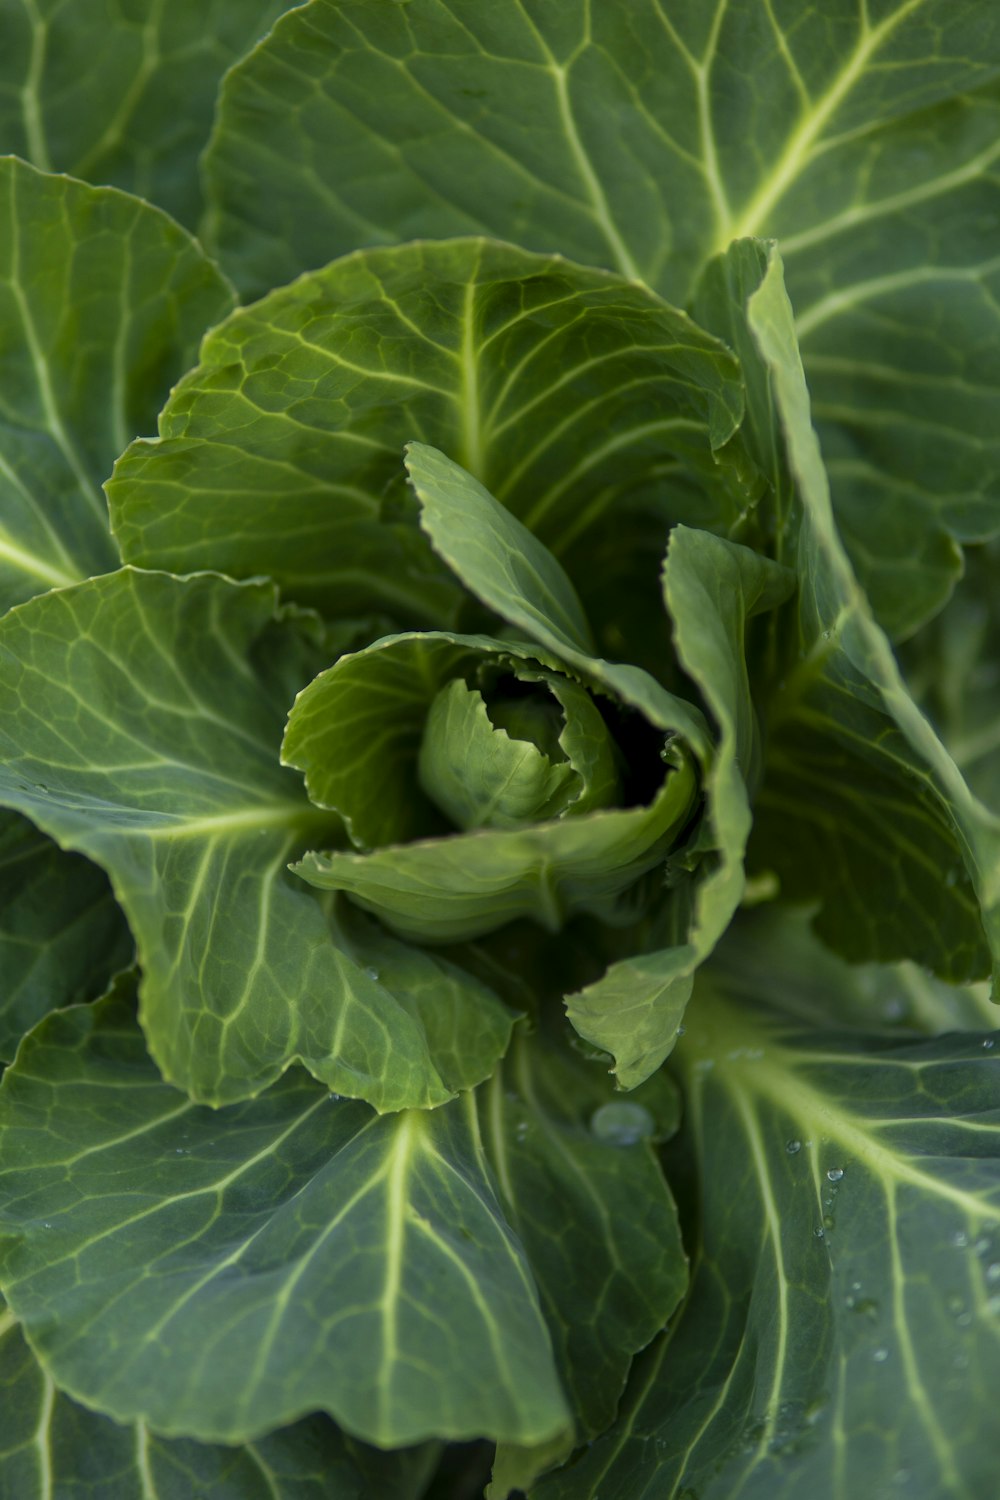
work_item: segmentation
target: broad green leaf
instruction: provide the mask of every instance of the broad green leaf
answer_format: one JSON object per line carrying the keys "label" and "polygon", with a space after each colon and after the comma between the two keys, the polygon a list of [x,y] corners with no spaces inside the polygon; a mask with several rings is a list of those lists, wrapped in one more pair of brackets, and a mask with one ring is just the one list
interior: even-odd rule
{"label": "broad green leaf", "polygon": [[594,648],[587,619],[570,579],[550,551],[518,519],[503,508],[476,478],[439,451],[413,442],[406,448],[406,469],[420,505],[420,521],[436,552],[471,590],[500,617],[555,652],[567,649],[574,654],[594,655]]}
{"label": "broad green leaf", "polygon": [[134,949],[128,928],[103,872],[82,857],[65,854],[23,817],[4,812],[0,816],[0,1062],[10,1062],[21,1037],[52,1008],[95,998],[105,990],[112,977],[131,963]]}
{"label": "broad green leaf", "polygon": [[[820,892],[826,900],[817,924],[822,935],[852,959],[913,957],[954,982],[982,977],[989,965],[987,938],[995,956],[1000,954],[1000,820],[976,801],[955,764],[908,692],[891,648],[859,586],[837,532],[777,251],[770,251],[759,287],[748,303],[748,323],[767,369],[801,509],[798,543],[800,658],[789,671],[770,711],[769,779],[758,802],[769,818],[760,856],[783,872],[797,898]],[[759,248],[737,245],[731,254],[759,256]],[[787,832],[793,818],[796,846],[792,854]]]}
{"label": "broad green leaf", "polygon": [[0,622],[0,803],[22,812],[64,847],[85,854],[106,870],[135,937],[142,974],[140,1015],[151,1051],[164,1076],[205,1102],[220,1103],[258,1093],[297,1058],[336,1092],[367,1099],[380,1109],[435,1105],[486,1077],[508,1040],[512,1018],[483,985],[319,901],[285,867],[312,842],[338,837],[340,821],[309,804],[298,778],[277,760],[286,705],[326,653],[314,618],[277,611],[273,584],[236,584],[210,574],[184,579],[127,569],[29,602]]}
{"label": "broad green leaf", "polygon": [[328,1500],[334,1493],[337,1500],[419,1500],[434,1450],[420,1449],[398,1454],[384,1454],[344,1437],[326,1417],[312,1417],[238,1448],[211,1446],[184,1439],[165,1439],[140,1423],[124,1427],[81,1406],[58,1391],[30,1351],[13,1316],[0,1303],[0,1500],[130,1500]]}
{"label": "broad green leaf", "polygon": [[660,1066],[674,1045],[697,968],[723,934],[742,897],[744,885],[743,857],[752,821],[747,791],[757,779],[760,754],[744,649],[752,616],[775,609],[795,584],[789,571],[745,548],[703,532],[677,526],[672,534],[663,576],[665,602],[671,618],[678,660],[700,691],[717,725],[719,739],[704,776],[706,831],[699,833],[700,863],[695,872],[689,921],[672,946],[619,959],[600,979],[568,998],[567,1013],[577,1032],[615,1058],[614,1071],[622,1088],[632,1088]]}
{"label": "broad green leaf", "polygon": [[197,159],[210,131],[217,88],[226,69],[250,49],[293,0],[117,0],[112,8],[103,0],[0,0],[0,30],[5,42],[0,57],[0,150],[17,153],[45,172],[60,171],[96,183],[111,184],[152,200],[194,230],[201,207]]}
{"label": "broad green leaf", "polygon": [[0,407],[0,611],[39,592],[118,566],[101,486],[118,454],[137,432],[150,431],[170,386],[192,361],[203,329],[231,310],[232,291],[196,243],[166,216],[130,196],[39,173],[21,161],[0,158],[0,371],[4,392]]}
{"label": "broad green leaf", "polygon": [[905,635],[942,605],[961,568],[957,544],[999,530],[996,344],[1000,322],[994,227],[998,210],[1000,12],[978,0],[901,0],[804,6],[794,0],[633,0],[627,5],[507,0],[411,0],[404,6],[314,0],[283,19],[266,43],[227,77],[207,162],[210,240],[240,285],[260,290],[359,245],[473,233],[493,234],[641,278],[672,301],[686,303],[706,262],[735,238],[758,234],[780,239],[841,525],[860,575],[890,631]]}
{"label": "broad green leaf", "polygon": [[[720,457],[742,415],[742,389],[733,357],[682,315],[621,278],[478,239],[412,246],[347,257],[242,310],[207,337],[199,366],[179,384],[161,415],[159,441],[135,443],[119,462],[108,488],[116,534],[126,561],[184,572],[210,566],[240,577],[267,572],[286,594],[332,615],[382,608],[407,625],[453,625],[461,596],[414,523],[401,462],[403,446],[414,438],[450,453],[558,555],[584,598],[594,552],[636,506],[648,526],[627,531],[635,547],[631,567],[618,563],[640,596],[655,592],[655,573],[670,523],[686,508],[722,531],[734,524],[746,505],[738,441]],[[683,482],[665,496],[662,471],[679,471]],[[606,613],[592,622],[598,630],[613,623]]]}
{"label": "broad green leaf", "polygon": [[510,1055],[479,1093],[484,1139],[508,1218],[524,1245],[538,1284],[562,1379],[573,1406],[578,1440],[592,1438],[612,1422],[633,1354],[646,1345],[666,1323],[686,1288],[687,1267],[673,1202],[651,1147],[674,1129],[676,1101],[668,1079],[662,1075],[625,1104],[617,1102],[604,1071],[552,1042],[518,1037]]}
{"label": "broad green leaf", "polygon": [[1000,1370],[1000,1122],[991,1036],[962,1034],[917,1041],[798,1029],[704,987],[689,1007],[687,1035],[675,1055],[685,1079],[689,1143],[697,1157],[700,1211],[692,1290],[677,1326],[637,1361],[616,1425],[565,1470],[536,1487],[539,1500],[679,1500],[696,1494],[700,1500],[837,1500],[905,1494],[915,1500],[983,1500],[994,1488],[995,1392]]}
{"label": "broad green leaf", "polygon": [[378,1117],[364,1104],[339,1100],[296,1069],[261,1097],[217,1112],[195,1105],[159,1081],[127,1008],[103,1002],[53,1015],[29,1036],[0,1088],[0,1174],[3,1202],[0,1278],[5,1296],[47,1372],[68,1392],[118,1420],[143,1421],[160,1432],[230,1443],[248,1442],[310,1411],[326,1411],[349,1432],[387,1448],[435,1436],[543,1442],[567,1426],[568,1416],[526,1258],[502,1217],[486,1168],[471,1094],[438,1110]]}

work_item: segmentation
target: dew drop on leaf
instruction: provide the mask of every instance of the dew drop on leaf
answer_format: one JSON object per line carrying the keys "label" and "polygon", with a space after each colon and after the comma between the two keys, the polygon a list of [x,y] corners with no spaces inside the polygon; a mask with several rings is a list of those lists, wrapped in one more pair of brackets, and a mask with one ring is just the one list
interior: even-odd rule
{"label": "dew drop on leaf", "polygon": [[872,1359],[877,1363],[883,1363],[889,1358],[889,1350],[884,1347],[879,1347],[873,1351]]}
{"label": "dew drop on leaf", "polygon": [[828,1169],[826,1176],[830,1182],[839,1182],[844,1176],[844,1169],[837,1167]]}
{"label": "dew drop on leaf", "polygon": [[622,1101],[605,1103],[593,1115],[590,1122],[592,1133],[602,1143],[617,1146],[628,1146],[652,1137],[655,1130],[655,1123],[651,1114],[644,1106],[633,1102]]}
{"label": "dew drop on leaf", "polygon": [[801,1141],[795,1139],[791,1139],[786,1144],[785,1149],[788,1154],[791,1155],[797,1154],[801,1149]]}

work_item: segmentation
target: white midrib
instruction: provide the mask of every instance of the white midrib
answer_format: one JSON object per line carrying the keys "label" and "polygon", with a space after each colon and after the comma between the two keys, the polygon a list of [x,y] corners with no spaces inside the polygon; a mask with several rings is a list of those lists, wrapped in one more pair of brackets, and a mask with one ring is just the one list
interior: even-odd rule
{"label": "white midrib", "polygon": [[776,165],[738,219],[729,222],[712,253],[722,253],[731,240],[757,235],[773,208],[802,173],[823,130],[863,74],[872,57],[908,15],[923,4],[925,0],[908,0],[899,9],[876,27],[866,30],[851,57],[823,96],[801,120],[789,138]]}
{"label": "white midrib", "polygon": [[70,573],[45,562],[34,554],[16,545],[0,529],[0,562],[9,563],[14,569],[39,579],[53,587],[65,587],[79,582],[84,575]]}
{"label": "white midrib", "polygon": [[472,278],[465,287],[462,318],[463,326],[460,360],[462,380],[461,408],[463,428],[463,464],[477,478],[483,479],[484,447],[480,401],[479,377],[475,329],[476,280]]}
{"label": "white midrib", "polygon": [[152,839],[175,839],[254,831],[278,827],[291,830],[298,826],[321,822],[329,826],[334,816],[296,801],[249,807],[235,811],[199,817],[177,816],[176,820],[145,826],[128,825],[124,831],[129,834],[141,834]]}

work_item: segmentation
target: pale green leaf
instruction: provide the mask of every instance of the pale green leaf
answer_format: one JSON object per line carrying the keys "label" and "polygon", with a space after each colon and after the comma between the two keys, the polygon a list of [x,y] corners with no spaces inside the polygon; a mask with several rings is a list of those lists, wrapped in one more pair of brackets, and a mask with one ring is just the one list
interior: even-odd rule
{"label": "pale green leaf", "polygon": [[64,847],[85,854],[106,869],[135,936],[142,974],[140,1015],[151,1051],[163,1074],[201,1100],[219,1103],[256,1094],[297,1058],[335,1090],[387,1109],[438,1104],[487,1076],[510,1036],[511,1016],[482,984],[316,899],[285,867],[312,842],[338,837],[339,820],[309,804],[299,778],[277,762],[285,707],[323,657],[324,640],[309,617],[277,613],[271,584],[238,585],[210,574],[183,579],[128,570],[32,600],[0,622],[0,802],[23,812]]}
{"label": "pale green leaf", "polygon": [[81,1406],[58,1391],[30,1351],[12,1314],[0,1305],[0,1500],[191,1500],[331,1500],[372,1500],[418,1500],[434,1456],[433,1448],[386,1455],[343,1436],[327,1418],[314,1416],[240,1447],[223,1447],[158,1436],[141,1423],[124,1427]]}
{"label": "pale green leaf", "polygon": [[131,963],[134,949],[129,931],[103,872],[80,856],[65,854],[23,817],[3,811],[0,822],[0,1061],[11,1061],[21,1036],[50,1010],[71,1003],[93,999],[105,990],[112,977]]}
{"label": "pale green leaf", "polygon": [[1000,13],[982,0],[885,0],[876,4],[803,5],[795,0],[630,0],[629,5],[527,0],[413,0],[399,7],[348,0],[314,0],[283,19],[265,44],[227,77],[207,163],[210,237],[240,285],[260,290],[359,245],[473,233],[493,234],[640,278],[675,302],[686,303],[706,262],[735,238],[760,234],[781,240],[841,528],[878,613],[893,633],[906,634],[943,603],[961,568],[957,545],[1000,529],[997,495],[1000,301],[994,225],[1000,208]]}
{"label": "pale green leaf", "polygon": [[[452,625],[462,597],[415,524],[401,461],[403,446],[414,438],[449,452],[557,554],[586,602],[593,555],[636,507],[648,524],[626,529],[632,555],[617,566],[640,598],[655,597],[655,573],[670,523],[686,508],[723,530],[734,524],[746,504],[738,443],[720,457],[742,415],[742,390],[733,356],[681,314],[621,278],[480,240],[407,246],[345,258],[240,311],[205,339],[201,365],[180,383],[161,416],[159,441],[137,443],[121,458],[108,489],[116,534],[126,561],[184,572],[209,566],[242,578],[266,572],[291,596],[331,616],[381,608],[408,625]],[[612,600],[592,622],[598,634],[614,628]],[[679,472],[684,482],[665,495],[662,472]]]}
{"label": "pale green leaf", "polygon": [[471,1095],[437,1110],[378,1117],[364,1104],[339,1100],[299,1070],[292,1070],[264,1096],[217,1112],[195,1105],[160,1081],[126,1007],[102,1002],[52,1016],[30,1035],[0,1088],[0,1175],[4,1207],[0,1276],[5,1296],[47,1372],[70,1394],[121,1421],[144,1421],[160,1432],[230,1443],[248,1442],[310,1411],[326,1411],[352,1433],[386,1448],[437,1436],[541,1443],[566,1427],[568,1414],[525,1255],[502,1217],[487,1171]]}
{"label": "pale green leaf", "polygon": [[692,908],[684,930],[670,947],[626,957],[613,964],[605,975],[568,999],[567,1012],[577,1032],[615,1058],[614,1072],[622,1088],[633,1088],[663,1063],[674,1045],[697,968],[725,931],[742,897],[744,885],[743,857],[752,821],[747,792],[756,782],[760,753],[745,656],[745,644],[753,615],[772,610],[787,597],[795,582],[789,571],[745,548],[706,533],[679,526],[673,530],[663,575],[664,597],[671,618],[678,660],[700,691],[715,720],[719,737],[704,774],[706,828],[698,834],[700,861],[688,899]]}
{"label": "pale green leaf", "polygon": [[226,69],[244,55],[293,0],[119,0],[111,7],[106,0],[0,0],[0,150],[17,153],[41,170],[65,172],[94,183],[115,185],[153,201],[194,229],[201,209],[198,156],[210,131],[217,88]]}
{"label": "pale green leaf", "polygon": [[124,194],[42,174],[17,159],[0,159],[0,367],[4,376],[0,404],[0,610],[42,591],[118,566],[102,485],[119,453],[137,432],[150,431],[169,388],[193,359],[204,327],[228,313],[234,300],[230,288],[196,243],[165,215]]}
{"label": "pale green leaf", "polygon": [[406,449],[406,469],[420,505],[422,526],[439,556],[473,593],[502,619],[555,653],[567,649],[573,654],[594,655],[594,646],[585,614],[572,583],[554,556],[516,517],[505,510],[475,478],[439,450],[412,442]]}
{"label": "pale green leaf", "polygon": [[[995,1392],[1000,1369],[1000,1118],[991,1036],[957,1034],[928,1042],[796,1028],[705,986],[689,1007],[686,1037],[675,1055],[686,1081],[688,1138],[697,1156],[700,1206],[692,1290],[677,1326],[637,1361],[617,1422],[564,1472],[543,1481],[533,1493],[543,1500],[765,1500],[848,1500],[904,1494],[915,1500],[984,1500],[994,1489]],[[767,998],[782,1000],[769,975]]]}

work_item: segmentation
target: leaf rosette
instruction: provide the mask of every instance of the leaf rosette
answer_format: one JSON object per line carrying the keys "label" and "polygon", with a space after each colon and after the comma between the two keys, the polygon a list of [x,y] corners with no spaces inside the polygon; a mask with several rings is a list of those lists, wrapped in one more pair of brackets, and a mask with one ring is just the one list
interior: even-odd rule
{"label": "leaf rosette", "polygon": [[283,752],[286,763],[304,772],[311,801],[341,816],[353,847],[307,853],[295,871],[316,886],[344,891],[403,937],[436,944],[473,939],[524,916],[556,932],[572,914],[587,913],[611,923],[632,920],[636,908],[626,895],[682,838],[697,808],[698,780],[693,753],[677,730],[695,716],[678,701],[677,724],[671,725],[669,697],[649,678],[650,698],[662,695],[661,713],[652,719],[602,684],[584,611],[567,575],[550,552],[461,468],[436,450],[415,443],[408,448],[408,468],[430,541],[474,594],[519,638],[417,631],[391,636],[342,657],[299,695],[290,717]]}

